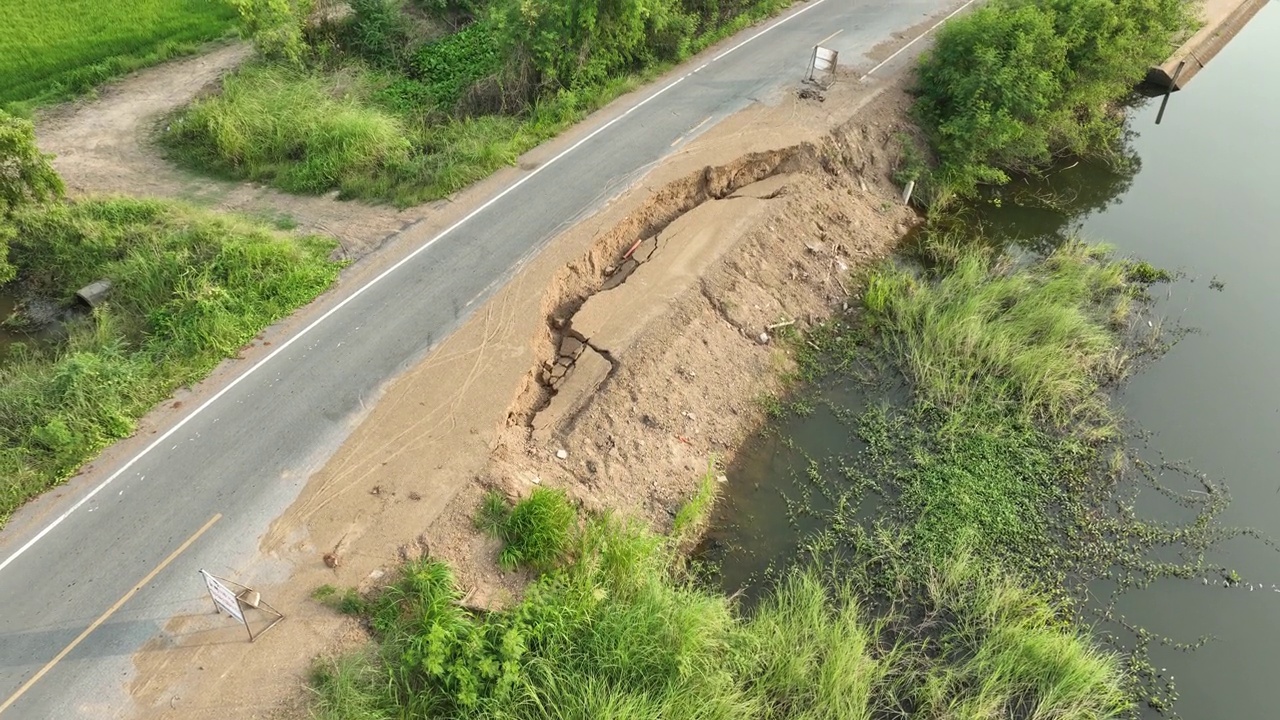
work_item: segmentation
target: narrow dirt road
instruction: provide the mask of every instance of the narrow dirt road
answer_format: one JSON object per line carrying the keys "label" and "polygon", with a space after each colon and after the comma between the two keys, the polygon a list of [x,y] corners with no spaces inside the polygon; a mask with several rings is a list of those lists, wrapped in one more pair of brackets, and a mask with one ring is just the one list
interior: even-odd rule
{"label": "narrow dirt road", "polygon": [[150,68],[104,86],[96,96],[45,111],[37,116],[37,140],[43,151],[55,155],[54,164],[73,194],[123,194],[184,199],[203,205],[275,220],[290,219],[302,230],[338,237],[345,257],[355,259],[378,247],[387,237],[431,212],[432,203],[401,212],[391,207],[338,201],[330,197],[304,197],[285,194],[257,184],[222,181],[185,172],[166,160],[153,139],[159,122],[203,93],[213,90],[222,76],[252,57],[252,47],[242,42],[220,46],[207,53]]}

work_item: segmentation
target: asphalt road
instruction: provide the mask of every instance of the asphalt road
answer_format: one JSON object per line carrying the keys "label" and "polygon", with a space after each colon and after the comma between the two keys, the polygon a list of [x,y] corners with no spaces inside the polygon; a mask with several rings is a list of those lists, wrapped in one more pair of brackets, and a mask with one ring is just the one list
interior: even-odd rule
{"label": "asphalt road", "polygon": [[[874,45],[960,4],[957,0],[811,0],[768,25],[750,30],[690,63],[677,82],[653,87],[628,109],[608,109],[589,120],[581,142],[515,181],[442,236],[413,238],[415,252],[369,286],[347,288],[307,312],[317,317],[260,363],[234,369],[221,388],[205,389],[207,400],[154,448],[135,440],[118,459],[77,480],[63,496],[17,518],[0,537],[0,714],[6,720],[119,716],[129,708],[121,683],[131,669],[130,656],[178,613],[190,611],[200,591],[197,569],[244,571],[270,521],[286,509],[310,474],[325,461],[361,416],[364,402],[451,332],[507,277],[570,221],[591,211],[673,150],[673,142],[711,117],[702,130],[754,101],[775,97],[803,77],[813,44],[839,31],[827,44],[841,52],[842,62],[865,68],[873,64],[864,56]],[[221,518],[186,547],[187,540],[219,514]],[[259,579],[274,570],[255,566]]]}

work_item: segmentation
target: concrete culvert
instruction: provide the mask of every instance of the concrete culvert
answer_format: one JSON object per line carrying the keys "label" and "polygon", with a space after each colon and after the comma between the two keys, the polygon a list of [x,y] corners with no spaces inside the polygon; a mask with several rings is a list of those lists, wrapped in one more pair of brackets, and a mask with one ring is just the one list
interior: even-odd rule
{"label": "concrete culvert", "polygon": [[76,292],[76,298],[82,303],[90,308],[94,308],[101,304],[110,293],[112,286],[112,282],[107,279],[100,279],[82,288]]}

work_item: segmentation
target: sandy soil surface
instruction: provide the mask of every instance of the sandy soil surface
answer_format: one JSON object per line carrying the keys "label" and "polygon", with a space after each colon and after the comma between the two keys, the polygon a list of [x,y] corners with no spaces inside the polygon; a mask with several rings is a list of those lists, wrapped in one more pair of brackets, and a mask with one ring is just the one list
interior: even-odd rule
{"label": "sandy soil surface", "polygon": [[53,163],[73,195],[98,194],[124,194],[175,198],[271,220],[292,219],[302,231],[328,234],[340,240],[342,256],[353,259],[365,255],[395,233],[432,213],[442,203],[432,203],[402,211],[389,207],[337,201],[334,196],[308,197],[289,195],[258,184],[222,181],[186,172],[166,161],[154,141],[155,131],[165,118],[197,97],[216,88],[221,77],[252,56],[252,47],[242,42],[220,46],[207,53],[152,67],[103,86],[92,98],[51,108],[36,115],[37,141],[43,151],[56,155]]}
{"label": "sandy soil surface", "polygon": [[144,718],[296,717],[305,714],[304,678],[313,659],[353,649],[366,639],[362,627],[309,598],[323,584],[372,590],[389,580],[400,562],[427,553],[450,562],[476,605],[500,605],[516,595],[526,578],[497,571],[495,542],[473,531],[471,516],[481,495],[490,488],[520,497],[537,484],[564,488],[587,509],[618,508],[664,528],[713,462],[726,460],[761,421],[761,397],[780,390],[779,373],[792,362],[774,336],[782,326],[800,328],[840,311],[850,296],[849,273],[888,254],[915,220],[892,181],[908,99],[899,81],[858,82],[847,76],[819,100],[792,95],[776,106],[754,106],[709,131],[602,210],[560,236],[423,363],[393,383],[378,405],[262,541],[262,556],[292,564],[290,581],[259,590],[290,617],[259,643],[232,642],[227,628],[211,617],[176,618],[162,638],[137,655],[133,694]]}

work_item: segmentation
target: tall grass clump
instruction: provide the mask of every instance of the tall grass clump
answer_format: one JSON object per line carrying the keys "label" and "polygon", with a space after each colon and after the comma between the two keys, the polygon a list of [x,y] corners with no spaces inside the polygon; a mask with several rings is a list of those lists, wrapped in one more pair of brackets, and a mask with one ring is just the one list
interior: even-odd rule
{"label": "tall grass clump", "polygon": [[1097,720],[1116,716],[1126,706],[1113,692],[1121,676],[1116,658],[1094,650],[1085,637],[1064,627],[1053,607],[993,573],[988,581],[959,577],[944,564],[939,572],[952,583],[932,597],[935,614],[922,621],[894,608],[876,608],[860,598],[867,572],[813,567],[788,573],[751,612],[713,590],[693,585],[681,573],[673,541],[610,515],[587,520],[567,561],[539,577],[514,607],[482,613],[465,610],[447,567],[428,559],[405,567],[401,579],[368,602],[368,616],[378,644],[372,650],[319,665],[315,676],[313,714],[322,720],[373,717],[553,719],[584,718],[699,720],[788,719],[864,720],[909,714],[912,707],[962,706],[990,711],[957,717],[1054,718],[1060,720]]}
{"label": "tall grass clump", "polygon": [[1131,301],[1125,263],[1108,261],[1108,248],[1075,242],[1062,246],[1040,261],[1019,265],[1006,258],[996,259],[982,249],[965,250],[939,277],[921,277],[904,268],[885,266],[870,275],[864,303],[869,321],[878,326],[890,355],[899,361],[921,394],[933,402],[952,407],[976,403],[1004,406],[1025,419],[1045,419],[1060,424],[1103,410],[1097,395],[1101,382],[1114,378],[1123,367],[1122,336],[1112,322],[1117,307]]}
{"label": "tall grass clump", "polygon": [[83,92],[111,78],[195,50],[199,44],[227,35],[236,15],[228,4],[203,0],[64,0],[60,2],[29,2],[25,0],[0,0],[0,81],[0,109],[21,112],[37,103],[53,101]]}
{"label": "tall grass clump", "polygon": [[165,202],[116,198],[24,207],[9,218],[16,233],[9,254],[26,291],[70,305],[75,290],[104,277],[114,283],[109,302],[68,327],[68,339],[49,348],[14,346],[0,365],[0,518],[5,518],[30,497],[60,482],[105,446],[132,433],[137,419],[178,386],[198,380],[266,327],[322,292],[337,275],[338,266],[327,259],[332,243],[321,238],[294,238],[251,223]]}
{"label": "tall grass clump", "polygon": [[1085,720],[1120,717],[1133,708],[1132,692],[1123,667],[1114,655],[1096,648],[1082,632],[1062,623],[1062,612],[1037,592],[981,566],[973,556],[962,553],[933,566],[921,593],[927,618],[955,617],[955,622],[942,622],[932,641],[939,654],[912,689],[911,698],[921,717],[1070,719]]}
{"label": "tall grass clump", "polygon": [[572,503],[562,490],[538,487],[527,497],[508,507],[504,498],[495,493],[486,494],[477,517],[477,526],[502,540],[503,547],[498,562],[504,567],[510,569],[523,565],[542,570],[553,566],[569,549],[577,528],[577,513]]}
{"label": "tall grass clump", "polygon": [[694,495],[680,507],[673,519],[670,535],[679,543],[692,543],[698,541],[711,519],[711,514],[720,492],[720,481],[717,474],[714,460],[709,463]]}
{"label": "tall grass clump", "polygon": [[1064,155],[1114,157],[1124,122],[1117,106],[1130,96],[1150,66],[1165,60],[1176,38],[1193,28],[1196,4],[1178,0],[996,0],[946,23],[919,66],[916,109],[940,162],[935,181],[962,195],[971,194],[979,184],[1004,184],[1011,173],[1032,173]]}
{"label": "tall grass clump", "polygon": [[358,73],[325,76],[281,65],[248,67],[224,79],[222,93],[198,101],[170,123],[164,139],[183,159],[231,175],[269,183],[291,192],[318,194],[336,188],[352,196],[369,175],[384,173],[394,181],[414,152],[406,126],[400,118],[367,102],[371,89],[366,78]]}

